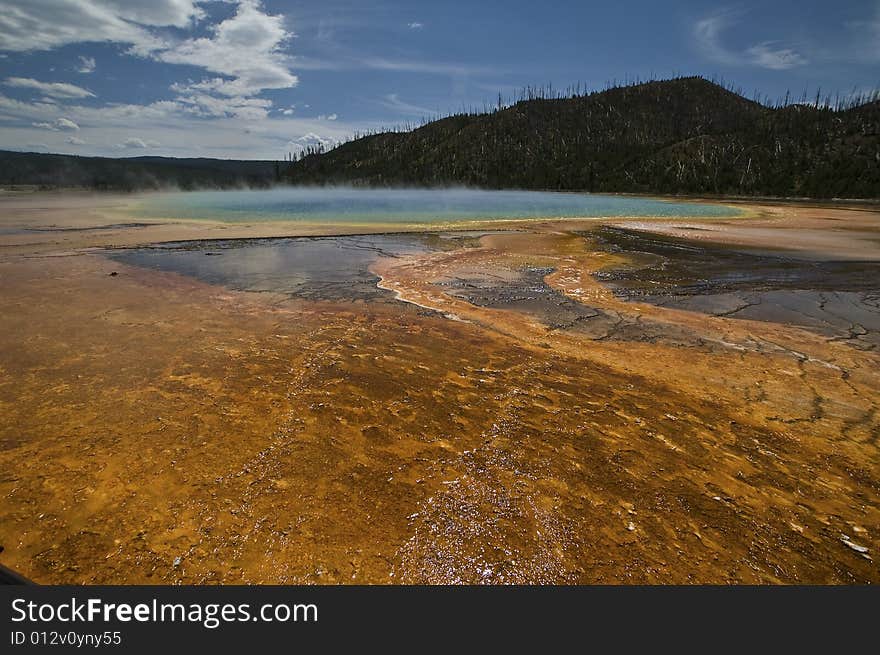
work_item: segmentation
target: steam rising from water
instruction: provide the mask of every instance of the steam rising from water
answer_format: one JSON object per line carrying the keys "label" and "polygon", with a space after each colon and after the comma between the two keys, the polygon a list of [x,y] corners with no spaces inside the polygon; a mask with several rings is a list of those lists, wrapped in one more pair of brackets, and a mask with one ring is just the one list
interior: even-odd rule
{"label": "steam rising from water", "polygon": [[521,191],[495,191],[458,188],[432,189],[371,189],[344,187],[288,187],[269,190],[207,191],[155,194],[147,197],[134,209],[139,216],[215,220],[227,222],[256,221],[293,221],[302,223],[377,224],[439,224],[469,221],[540,218],[589,218],[623,216],[647,217],[652,216],[712,217],[738,215],[738,210],[719,205],[672,202],[644,198],[576,193]]}

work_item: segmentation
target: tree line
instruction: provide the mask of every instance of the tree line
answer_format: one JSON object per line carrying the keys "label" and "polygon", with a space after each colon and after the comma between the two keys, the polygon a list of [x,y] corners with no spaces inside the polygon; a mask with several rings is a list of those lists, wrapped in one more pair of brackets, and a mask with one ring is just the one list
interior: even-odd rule
{"label": "tree line", "polygon": [[747,99],[737,87],[695,76],[664,80],[632,80],[589,93],[579,85],[556,91],[552,86],[524,88],[510,103],[500,96],[495,107],[472,108],[416,126],[363,135],[326,152],[305,152],[282,173],[285,180],[293,184],[439,185],[622,192],[869,198],[880,197],[880,102],[877,92],[840,95],[802,93],[795,101],[790,93],[773,103],[756,93]]}

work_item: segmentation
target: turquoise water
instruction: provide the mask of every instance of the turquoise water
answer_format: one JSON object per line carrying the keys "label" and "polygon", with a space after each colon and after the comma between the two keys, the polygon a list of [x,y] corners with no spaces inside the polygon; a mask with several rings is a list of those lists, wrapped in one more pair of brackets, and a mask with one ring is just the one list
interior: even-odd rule
{"label": "turquoise water", "polygon": [[461,189],[393,189],[305,188],[294,187],[269,190],[214,191],[159,193],[145,198],[133,209],[138,216],[153,218],[207,219],[227,222],[290,221],[314,224],[334,223],[343,224],[439,224],[478,220],[576,217],[585,218],[628,216],[722,217],[739,215],[739,210],[719,205],[673,202],[641,198],[589,194],[521,191],[492,191]]}

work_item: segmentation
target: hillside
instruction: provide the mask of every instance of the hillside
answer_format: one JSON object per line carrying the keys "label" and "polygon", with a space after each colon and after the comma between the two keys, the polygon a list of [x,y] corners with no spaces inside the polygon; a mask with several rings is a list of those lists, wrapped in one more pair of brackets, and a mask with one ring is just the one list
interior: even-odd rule
{"label": "hillside", "polygon": [[617,88],[582,96],[559,99],[530,99],[490,113],[462,115],[436,120],[410,132],[390,132],[360,138],[322,154],[309,154],[286,171],[287,181],[298,184],[435,185],[459,184],[493,188],[503,187],[676,194],[717,194],[868,198],[880,197],[880,101],[840,111],[803,104],[772,108],[747,99],[702,78],[682,78]]}
{"label": "hillside", "polygon": [[277,181],[276,162],[225,160],[201,158],[185,159],[158,157],[110,158],[4,151],[0,150],[0,185],[34,185],[48,187],[79,187],[101,190],[119,190],[126,191],[177,188],[187,190],[205,188],[267,187]]}

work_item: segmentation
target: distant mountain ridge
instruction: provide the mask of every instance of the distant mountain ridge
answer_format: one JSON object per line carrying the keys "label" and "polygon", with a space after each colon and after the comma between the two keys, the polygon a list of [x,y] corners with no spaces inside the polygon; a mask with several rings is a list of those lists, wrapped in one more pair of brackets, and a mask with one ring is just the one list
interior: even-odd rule
{"label": "distant mountain ridge", "polygon": [[293,184],[434,185],[464,185],[492,188],[548,189],[671,194],[706,194],[865,198],[880,198],[880,101],[840,110],[802,104],[773,108],[753,101],[697,76],[619,87],[587,95],[558,99],[528,99],[490,113],[461,115],[436,120],[412,131],[375,134],[351,141],[325,153],[311,153],[285,170],[285,179]]}
{"label": "distant mountain ridge", "polygon": [[244,187],[253,188],[264,188],[279,182],[281,173],[281,163],[272,161],[228,160],[204,158],[189,158],[185,159],[151,156],[123,158],[85,157],[70,155],[19,152],[0,150],[0,185],[28,185],[54,188],[63,187],[77,187],[100,190],[130,191],[175,188],[186,190],[209,188],[227,189]]}

